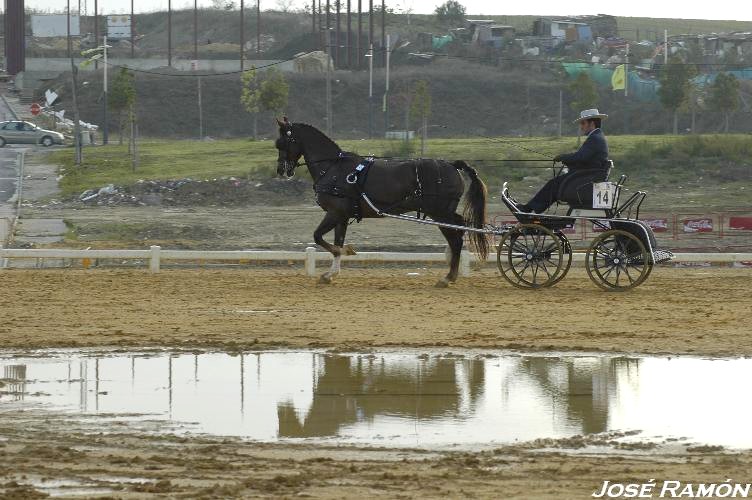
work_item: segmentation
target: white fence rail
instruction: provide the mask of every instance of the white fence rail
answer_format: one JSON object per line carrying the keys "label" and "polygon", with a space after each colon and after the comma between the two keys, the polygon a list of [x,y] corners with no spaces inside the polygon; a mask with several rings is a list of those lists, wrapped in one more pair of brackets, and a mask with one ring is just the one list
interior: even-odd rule
{"label": "white fence rail", "polygon": [[[329,253],[319,252],[313,247],[308,247],[304,252],[296,251],[215,251],[165,250],[158,246],[153,246],[146,250],[84,250],[62,249],[0,249],[0,259],[3,263],[3,267],[8,267],[8,259],[68,259],[77,260],[90,259],[138,260],[149,261],[149,268],[152,273],[159,273],[163,261],[226,261],[249,262],[303,262],[306,273],[310,276],[316,275],[316,262],[329,262],[332,258]],[[369,263],[445,263],[447,258],[446,253],[373,252],[364,252],[354,256],[343,257],[343,261]],[[676,255],[675,262],[692,263],[723,263],[727,264],[752,262],[752,253],[681,253]],[[469,252],[463,251],[460,261],[460,274],[467,277],[470,273],[471,264],[476,259]],[[574,262],[584,262],[585,253],[575,253],[573,257]],[[495,262],[496,256],[490,255],[487,262]]]}

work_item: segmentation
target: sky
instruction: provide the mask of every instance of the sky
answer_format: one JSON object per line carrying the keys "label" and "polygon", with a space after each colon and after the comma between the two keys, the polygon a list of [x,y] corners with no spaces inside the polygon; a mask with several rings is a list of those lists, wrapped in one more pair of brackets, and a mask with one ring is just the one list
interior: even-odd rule
{"label": "sky", "polygon": [[[466,7],[469,14],[522,15],[584,15],[602,13],[620,16],[698,19],[712,19],[752,21],[752,3],[748,0],[723,0],[717,3],[707,2],[636,0],[617,2],[582,2],[576,4],[559,0],[538,0],[532,3],[522,2],[509,2],[498,0],[459,0]],[[400,11],[411,8],[414,13],[430,13],[443,0],[389,0],[387,5]],[[130,11],[130,0],[99,0],[100,11],[104,13],[125,13]],[[66,0],[26,0],[26,6],[47,10],[61,10],[65,8]],[[135,0],[136,12],[167,9],[167,0]],[[308,3],[304,0],[261,0],[261,9],[274,8],[281,4],[291,4],[298,9]],[[172,0],[173,8],[184,8],[193,5],[193,0]],[[80,0],[81,4],[93,12],[94,0]],[[212,0],[199,0],[199,5],[209,6]],[[72,9],[78,8],[79,0],[71,0]],[[251,5],[255,4],[255,0],[245,0],[246,4]]]}

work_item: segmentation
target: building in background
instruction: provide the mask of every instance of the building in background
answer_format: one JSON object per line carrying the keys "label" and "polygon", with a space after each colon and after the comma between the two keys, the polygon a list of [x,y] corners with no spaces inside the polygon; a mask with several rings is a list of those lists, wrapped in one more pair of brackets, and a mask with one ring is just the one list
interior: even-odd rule
{"label": "building in background", "polygon": [[[68,37],[68,15],[51,14],[47,15],[31,15],[31,28],[33,36],[39,38],[64,37]],[[73,36],[80,36],[80,17],[76,14],[70,14],[70,34]]]}

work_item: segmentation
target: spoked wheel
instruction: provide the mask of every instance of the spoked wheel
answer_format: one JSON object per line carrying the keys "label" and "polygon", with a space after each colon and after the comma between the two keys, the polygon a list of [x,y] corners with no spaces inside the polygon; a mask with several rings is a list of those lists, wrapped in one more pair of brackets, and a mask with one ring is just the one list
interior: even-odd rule
{"label": "spoked wheel", "polygon": [[607,291],[625,291],[637,287],[646,280],[652,269],[652,262],[642,241],[633,234],[619,230],[611,230],[603,233],[593,241],[586,255],[586,269],[591,280],[598,286]]}
{"label": "spoked wheel", "polygon": [[563,240],[546,227],[533,224],[523,224],[515,227],[505,234],[500,242],[497,254],[497,261],[499,269],[506,280],[516,287],[526,289],[535,289],[550,286],[558,282],[557,278],[562,272],[564,265],[564,247]]}
{"label": "spoked wheel", "polygon": [[563,266],[561,270],[551,283],[547,286],[551,286],[563,280],[569,271],[572,261],[572,249],[570,244],[566,236],[562,233],[557,231],[553,234],[560,239],[562,245],[563,251]]}

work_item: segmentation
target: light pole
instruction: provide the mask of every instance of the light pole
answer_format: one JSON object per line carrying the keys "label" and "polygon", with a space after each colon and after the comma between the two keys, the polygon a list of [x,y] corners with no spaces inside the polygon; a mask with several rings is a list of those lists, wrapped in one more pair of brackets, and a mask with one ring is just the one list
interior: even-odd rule
{"label": "light pole", "polygon": [[332,96],[331,80],[332,76],[331,38],[332,28],[328,28],[326,31],[326,46],[327,66],[326,89],[326,108],[327,130],[327,134],[330,138],[332,134],[332,121],[333,121],[331,104]]}
{"label": "light pole", "polygon": [[167,32],[168,44],[168,67],[172,67],[172,17],[171,0],[168,0]]}
{"label": "light pole", "polygon": [[427,117],[423,116],[423,125],[419,128],[417,132],[421,137],[421,157],[424,157],[425,153],[425,144],[427,140],[427,133],[429,128],[445,128],[441,125],[427,125]]}
{"label": "light pole", "polygon": [[384,127],[385,133],[389,128],[389,109],[388,100],[390,88],[390,35],[386,35],[386,43],[385,48],[386,52],[385,77],[385,91],[383,99],[383,109],[385,124],[384,122]]}
{"label": "light pole", "polygon": [[103,52],[104,67],[103,68],[103,102],[104,106],[103,139],[103,144],[107,146],[109,137],[108,116],[108,54],[107,35],[104,35]]}
{"label": "light pole", "polygon": [[373,114],[372,110],[373,94],[373,61],[374,57],[373,50],[373,43],[370,43],[369,53],[364,57],[367,57],[369,61],[369,86],[368,107],[369,139],[373,139]]}
{"label": "light pole", "polygon": [[78,82],[77,77],[78,68],[75,63],[73,53],[71,33],[70,4],[70,0],[67,0],[66,12],[67,16],[67,49],[71,67],[72,100],[74,119],[74,146],[75,150],[74,155],[76,165],[80,166],[83,160],[82,155],[81,132],[78,105],[77,86]]}
{"label": "light pole", "polygon": [[107,43],[107,35],[104,35],[103,40],[103,44],[95,48],[84,51],[82,55],[87,56],[92,55],[89,59],[82,64],[82,66],[97,62],[101,58],[104,64],[103,69],[103,135],[102,137],[104,145],[108,144],[109,135],[108,118],[108,48],[112,48]]}

